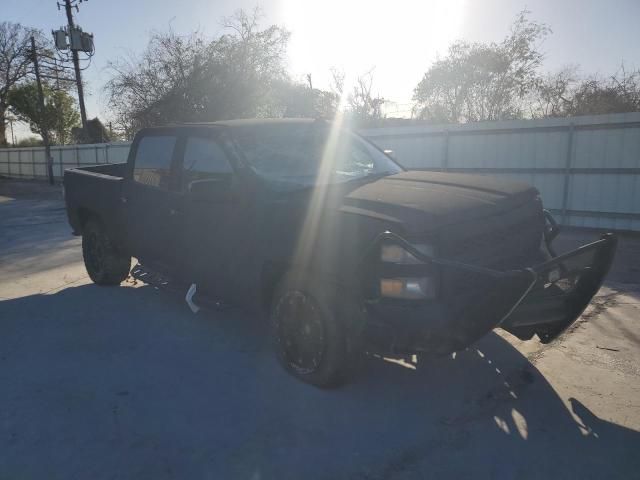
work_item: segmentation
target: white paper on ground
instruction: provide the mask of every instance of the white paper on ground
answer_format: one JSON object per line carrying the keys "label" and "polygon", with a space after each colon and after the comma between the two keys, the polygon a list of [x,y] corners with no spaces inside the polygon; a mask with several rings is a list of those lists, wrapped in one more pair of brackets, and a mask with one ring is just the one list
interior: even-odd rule
{"label": "white paper on ground", "polygon": [[185,298],[185,300],[193,313],[197,313],[200,309],[193,301],[192,299],[195,293],[197,288],[195,283],[192,283],[187,292]]}

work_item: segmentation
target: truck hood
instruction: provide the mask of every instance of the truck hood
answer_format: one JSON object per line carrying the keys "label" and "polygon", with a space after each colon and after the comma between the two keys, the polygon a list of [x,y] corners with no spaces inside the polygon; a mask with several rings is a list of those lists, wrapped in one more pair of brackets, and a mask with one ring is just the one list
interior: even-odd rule
{"label": "truck hood", "polygon": [[438,172],[406,171],[398,174],[382,178],[354,189],[345,196],[340,209],[342,213],[361,215],[396,224],[401,224],[405,232],[413,234],[428,233],[444,226],[495,215],[532,201],[538,196],[537,189],[524,183],[477,175]]}

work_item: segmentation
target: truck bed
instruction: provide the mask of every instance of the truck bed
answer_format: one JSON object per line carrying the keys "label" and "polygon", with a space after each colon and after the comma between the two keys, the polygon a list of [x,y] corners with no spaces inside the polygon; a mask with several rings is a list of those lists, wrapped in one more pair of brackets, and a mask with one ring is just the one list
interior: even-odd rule
{"label": "truck bed", "polygon": [[90,216],[98,217],[110,231],[120,232],[123,223],[121,201],[122,196],[123,178],[126,168],[126,163],[117,163],[67,169],[64,173],[64,181],[65,199],[69,221],[73,229],[74,234],[78,235],[82,234],[83,225]]}

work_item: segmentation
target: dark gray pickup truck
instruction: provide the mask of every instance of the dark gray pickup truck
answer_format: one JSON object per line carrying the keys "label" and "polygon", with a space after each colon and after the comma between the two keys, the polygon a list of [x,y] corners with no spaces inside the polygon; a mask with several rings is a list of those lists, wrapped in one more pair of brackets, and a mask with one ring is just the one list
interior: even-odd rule
{"label": "dark gray pickup truck", "polygon": [[139,259],[131,274],[147,282],[186,292],[190,305],[231,304],[269,313],[277,356],[289,373],[317,386],[332,386],[346,380],[362,351],[384,355],[445,354],[465,348],[495,328],[503,328],[523,340],[536,336],[543,342],[552,341],[579,317],[599,288],[611,264],[617,242],[611,233],[570,253],[555,256],[551,243],[558,229],[551,216],[544,210],[537,190],[529,185],[482,176],[405,170],[366,139],[320,120],[245,120],[144,129],[135,136],[127,163],[66,170],[64,180],[68,217],[74,233],[81,236],[85,263],[91,279],[99,285],[117,285],[130,275],[131,257]]}

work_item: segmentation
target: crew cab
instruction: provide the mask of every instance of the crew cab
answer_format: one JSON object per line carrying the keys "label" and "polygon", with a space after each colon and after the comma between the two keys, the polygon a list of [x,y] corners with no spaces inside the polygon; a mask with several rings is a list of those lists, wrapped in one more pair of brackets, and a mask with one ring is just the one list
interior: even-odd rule
{"label": "crew cab", "polygon": [[[95,284],[118,285],[131,274],[149,283],[182,291],[192,307],[224,304],[245,307],[270,319],[277,358],[291,374],[320,387],[338,385],[349,377],[363,352],[392,356],[445,354],[464,349],[497,327],[523,339],[554,340],[577,319],[598,290],[612,262],[616,245],[615,235],[608,234],[576,250],[556,257],[551,244],[559,229],[550,214],[544,210],[538,191],[528,184],[482,176],[441,172],[407,171],[375,145],[336,124],[310,119],[259,119],[145,128],[134,137],[127,163],[68,169],[63,176],[67,211],[74,234],[82,236],[82,249],[87,272]],[[139,262],[131,271],[132,256]]]}

